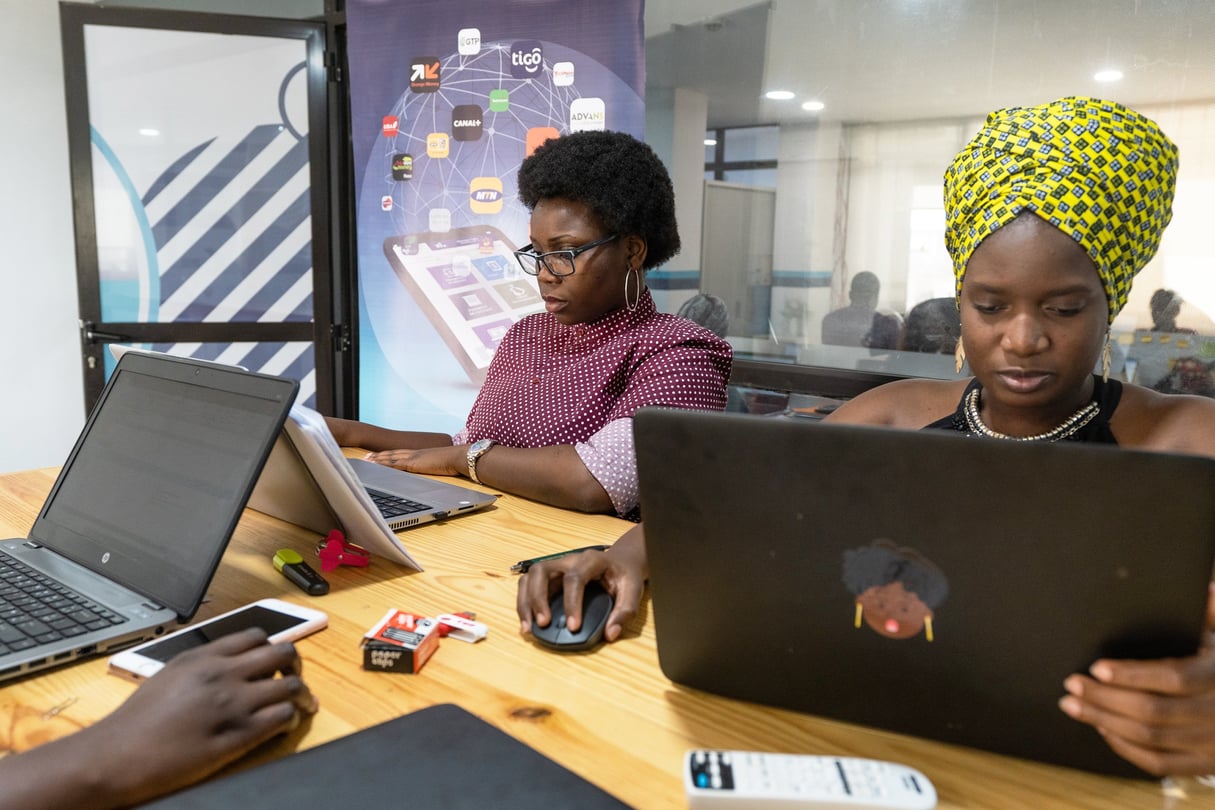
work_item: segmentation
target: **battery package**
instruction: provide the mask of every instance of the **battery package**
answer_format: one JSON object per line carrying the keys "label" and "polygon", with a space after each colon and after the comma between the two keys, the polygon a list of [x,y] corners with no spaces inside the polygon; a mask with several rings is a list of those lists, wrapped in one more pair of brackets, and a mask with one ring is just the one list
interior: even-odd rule
{"label": "battery package", "polygon": [[362,637],[363,666],[364,670],[410,673],[417,673],[436,650],[439,642],[438,624],[434,619],[398,609],[392,609]]}

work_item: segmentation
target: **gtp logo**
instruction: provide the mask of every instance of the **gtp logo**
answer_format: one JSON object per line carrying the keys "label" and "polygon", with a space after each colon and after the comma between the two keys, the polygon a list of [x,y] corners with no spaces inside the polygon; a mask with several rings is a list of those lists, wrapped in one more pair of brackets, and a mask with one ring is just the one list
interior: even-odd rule
{"label": "gtp logo", "polygon": [[481,37],[479,29],[475,28],[465,28],[458,31],[458,53],[462,55],[475,55],[480,51]]}
{"label": "gtp logo", "polygon": [[527,79],[539,77],[543,66],[543,55],[540,41],[533,40],[513,42],[510,51],[511,74],[513,78]]}
{"label": "gtp logo", "polygon": [[473,213],[484,214],[493,214],[498,213],[502,210],[504,197],[502,181],[499,177],[475,177],[470,184],[470,209]]}

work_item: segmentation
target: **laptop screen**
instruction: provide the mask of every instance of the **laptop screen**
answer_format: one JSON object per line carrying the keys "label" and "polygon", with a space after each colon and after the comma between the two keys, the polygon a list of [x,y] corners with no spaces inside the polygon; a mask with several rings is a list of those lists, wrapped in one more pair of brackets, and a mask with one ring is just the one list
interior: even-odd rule
{"label": "laptop screen", "polygon": [[121,362],[92,414],[35,525],[30,538],[188,617],[196,610],[295,393],[294,382],[224,368],[136,355]]}

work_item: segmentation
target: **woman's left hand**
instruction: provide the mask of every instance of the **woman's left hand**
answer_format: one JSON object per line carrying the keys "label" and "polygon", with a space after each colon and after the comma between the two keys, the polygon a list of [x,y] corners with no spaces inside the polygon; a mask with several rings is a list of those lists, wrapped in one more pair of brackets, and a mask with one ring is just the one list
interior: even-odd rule
{"label": "woman's left hand", "polygon": [[[1209,643],[1194,657],[1148,661],[1100,659],[1093,664],[1088,675],[1073,674],[1063,683],[1068,694],[1060,700],[1060,708],[1071,717],[1094,726],[1117,754],[1153,774],[1178,776],[1215,774],[1215,647]],[[1215,601],[1214,597],[1208,609],[1208,628],[1215,624]]]}
{"label": "woman's left hand", "polygon": [[379,464],[410,472],[424,474],[456,476],[467,473],[466,445],[417,449],[401,449],[373,452],[366,455],[364,459]]}

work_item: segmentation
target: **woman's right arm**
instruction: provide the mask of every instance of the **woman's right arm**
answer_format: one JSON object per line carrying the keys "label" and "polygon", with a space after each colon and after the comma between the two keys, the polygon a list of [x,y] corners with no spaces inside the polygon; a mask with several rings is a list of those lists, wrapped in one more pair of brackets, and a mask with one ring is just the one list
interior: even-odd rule
{"label": "woman's right arm", "polygon": [[373,451],[380,451],[400,449],[420,449],[452,445],[452,437],[444,433],[393,430],[357,421],[326,416],[325,421],[338,444],[344,447],[358,447]]}
{"label": "woman's right arm", "polygon": [[588,581],[601,580],[605,588],[614,597],[614,606],[603,632],[607,641],[615,641],[638,612],[648,574],[643,526],[638,524],[625,533],[608,550],[582,552],[535,565],[522,576],[518,584],[517,607],[522,633],[530,633],[533,623],[544,628],[551,620],[549,601],[553,593],[563,590],[567,623],[573,631],[581,626],[583,592]]}

